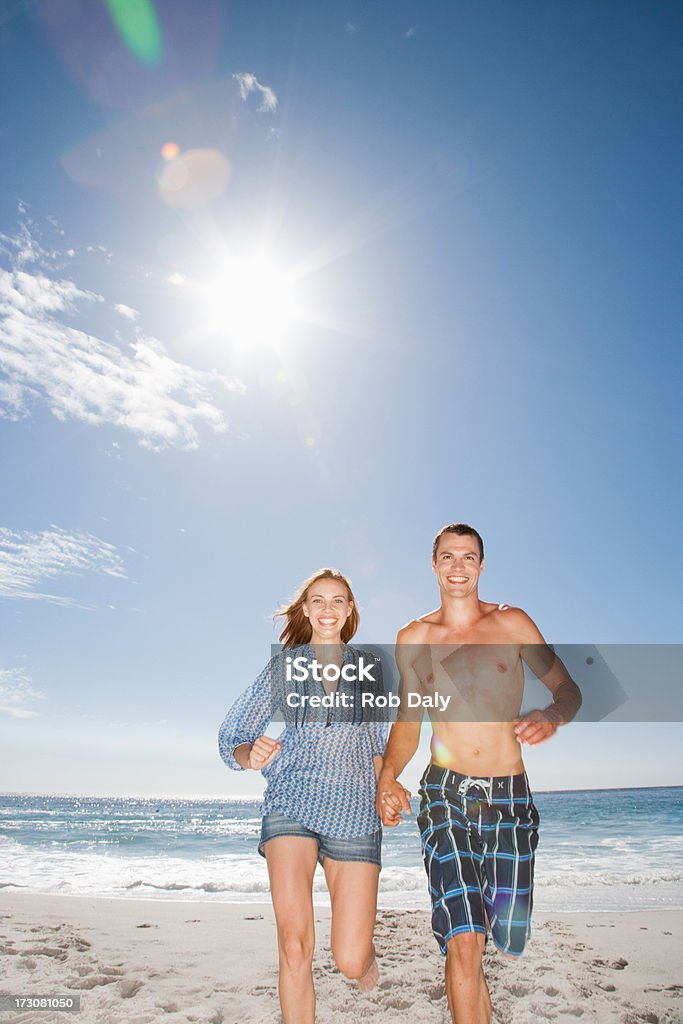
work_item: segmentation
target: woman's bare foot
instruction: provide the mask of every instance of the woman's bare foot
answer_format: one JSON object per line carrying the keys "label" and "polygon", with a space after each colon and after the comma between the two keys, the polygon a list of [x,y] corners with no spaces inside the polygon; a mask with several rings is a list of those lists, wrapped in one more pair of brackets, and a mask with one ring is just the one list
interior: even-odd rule
{"label": "woman's bare foot", "polygon": [[364,993],[371,991],[377,984],[379,977],[379,972],[376,958],[373,956],[372,962],[366,972],[358,981],[360,991]]}

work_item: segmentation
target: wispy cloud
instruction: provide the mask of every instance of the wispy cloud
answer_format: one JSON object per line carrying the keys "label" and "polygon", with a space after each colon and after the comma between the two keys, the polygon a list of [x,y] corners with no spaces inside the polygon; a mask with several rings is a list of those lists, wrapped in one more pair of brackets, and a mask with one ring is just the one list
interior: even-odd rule
{"label": "wispy cloud", "polygon": [[121,303],[115,304],[114,308],[119,314],[132,321],[137,321],[140,313],[131,307]]}
{"label": "wispy cloud", "polygon": [[241,97],[245,101],[252,92],[257,92],[261,98],[261,102],[258,108],[258,112],[272,112],[277,109],[278,101],[276,94],[270,87],[263,85],[259,82],[254,74],[250,73],[235,73],[233,76],[238,83]]}
{"label": "wispy cloud", "polygon": [[11,530],[0,526],[0,598],[42,600],[63,605],[77,605],[74,599],[45,592],[44,587],[52,580],[67,576],[81,576],[87,573],[96,573],[119,579],[126,579],[123,561],[114,546],[88,533],[77,531],[70,533],[52,524],[49,529],[37,533]]}
{"label": "wispy cloud", "polygon": [[345,26],[345,30],[347,33],[352,35],[357,33],[357,26],[353,22],[347,21]]}
{"label": "wispy cloud", "polygon": [[[165,447],[193,449],[199,446],[200,431],[205,427],[219,433],[227,429],[224,414],[214,398],[214,391],[244,392],[244,386],[239,380],[192,368],[173,359],[160,341],[136,329],[136,338],[123,349],[72,325],[87,306],[104,303],[104,298],[63,277],[48,276],[50,257],[23,227],[13,239],[0,235],[0,247],[10,258],[10,270],[0,268],[0,416],[14,421],[30,415],[33,404],[43,402],[59,420],[74,418],[95,426],[109,424],[131,431],[142,446],[155,451]],[[112,307],[131,323],[138,314],[130,307],[120,304]],[[30,271],[23,268],[30,263],[39,264]]]}
{"label": "wispy cloud", "polygon": [[25,706],[31,702],[45,698],[44,694],[34,689],[31,685],[31,680],[22,670],[14,669],[0,669],[0,714],[5,714],[11,717],[23,719],[37,717],[37,712]]}
{"label": "wispy cloud", "polygon": [[417,27],[416,26],[412,26],[405,32],[405,36],[406,38],[410,38],[414,37],[417,31]]}

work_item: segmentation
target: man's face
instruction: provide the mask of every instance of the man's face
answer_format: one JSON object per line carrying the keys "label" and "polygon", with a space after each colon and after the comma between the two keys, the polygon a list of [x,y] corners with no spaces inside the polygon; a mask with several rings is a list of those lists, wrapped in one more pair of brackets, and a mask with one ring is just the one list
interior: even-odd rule
{"label": "man's face", "polygon": [[465,597],[476,592],[479,578],[485,564],[480,559],[479,547],[477,538],[471,535],[460,536],[454,533],[446,533],[440,538],[435,559],[432,564],[442,593],[454,597]]}

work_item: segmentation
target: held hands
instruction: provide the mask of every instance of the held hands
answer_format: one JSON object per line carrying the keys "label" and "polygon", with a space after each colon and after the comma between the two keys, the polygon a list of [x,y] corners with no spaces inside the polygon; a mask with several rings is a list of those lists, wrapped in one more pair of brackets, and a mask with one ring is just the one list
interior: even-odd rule
{"label": "held hands", "polygon": [[410,814],[411,810],[409,801],[411,794],[400,783],[387,773],[383,772],[379,776],[376,803],[376,807],[384,826],[391,827],[398,825],[402,819],[402,812]]}
{"label": "held hands", "polygon": [[270,764],[281,750],[282,744],[279,742],[266,736],[262,736],[255,740],[249,753],[248,762],[248,767],[258,771]]}
{"label": "held hands", "polygon": [[534,710],[529,712],[525,715],[515,719],[515,733],[519,744],[526,743],[530,745],[536,745],[546,741],[554,735],[562,721],[558,716],[554,715],[549,708],[544,711]]}

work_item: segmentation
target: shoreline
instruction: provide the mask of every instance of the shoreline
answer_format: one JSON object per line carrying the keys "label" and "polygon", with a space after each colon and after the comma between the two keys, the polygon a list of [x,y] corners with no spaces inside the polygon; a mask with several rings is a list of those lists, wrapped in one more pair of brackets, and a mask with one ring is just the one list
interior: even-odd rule
{"label": "shoreline", "polygon": [[[84,1024],[107,1024],[111,1021],[154,1024],[161,1019],[208,1024],[258,1021],[262,1024],[278,1023],[276,930],[270,903],[214,903],[191,900],[145,899],[9,892],[0,889],[0,990],[1,994],[80,995],[82,1009],[76,1019]],[[498,1024],[580,1018],[591,1024],[679,1024],[683,1019],[683,971],[679,965],[683,923],[683,909],[645,911],[536,913],[531,939],[522,959],[511,961],[488,949],[484,961]],[[314,965],[319,1024],[341,1024],[355,1017],[385,1024],[413,1024],[414,1020],[444,1024],[449,1020],[443,985],[443,960],[431,933],[428,912],[418,909],[378,910],[376,944],[381,976],[379,987],[365,997],[336,970],[329,949],[329,907],[315,906],[316,950]],[[64,1020],[64,1014],[48,1011],[0,1012],[0,1021],[45,1024]]]}
{"label": "shoreline", "polygon": [[[55,900],[89,901],[156,905],[210,907],[271,907],[270,892],[251,895],[245,893],[241,894],[243,898],[219,899],[214,892],[205,898],[176,896],[128,895],[42,892],[34,890],[23,891],[21,887],[6,883],[0,885],[0,906],[4,896],[14,896],[44,901]],[[594,908],[589,911],[581,909],[540,909],[534,911],[534,921],[541,921],[548,918],[571,916],[584,917],[607,915],[618,916],[639,914],[643,915],[677,913],[683,915],[683,897],[679,905],[661,905],[649,907],[623,908]],[[429,913],[427,906],[386,905],[379,893],[378,912],[389,911],[400,913]],[[329,910],[330,904],[329,895],[313,892],[314,909]],[[429,902],[425,891],[424,902]]]}

